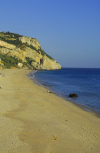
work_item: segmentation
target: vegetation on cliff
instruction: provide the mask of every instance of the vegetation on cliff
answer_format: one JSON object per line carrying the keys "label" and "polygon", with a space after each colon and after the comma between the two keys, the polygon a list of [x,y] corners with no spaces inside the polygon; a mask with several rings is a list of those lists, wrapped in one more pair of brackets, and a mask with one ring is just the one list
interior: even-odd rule
{"label": "vegetation on cliff", "polygon": [[17,63],[18,64],[20,62],[22,62],[22,60],[15,57],[4,55],[0,54],[0,57],[1,61],[0,66],[2,66],[4,68],[8,68],[8,69],[12,67],[18,67]]}
{"label": "vegetation on cliff", "polygon": [[[25,67],[33,69],[50,69],[48,66],[50,67],[50,62],[51,64],[51,70],[53,66],[53,63],[51,63],[56,61],[52,58],[52,57],[45,53],[45,51],[41,48],[40,44],[37,40],[37,39],[24,36],[14,33],[12,33],[8,31],[9,32],[0,32],[0,67],[4,68],[19,67]],[[46,68],[46,64],[44,65],[43,66],[44,61],[44,57],[45,57],[45,64],[48,61],[47,59],[49,59],[49,61],[47,64],[47,66]],[[28,40],[26,41],[23,42],[21,39],[24,39],[24,38]],[[30,40],[30,44],[29,42]]]}
{"label": "vegetation on cliff", "polygon": [[0,40],[7,42],[7,43],[15,45],[16,47],[21,49],[25,50],[25,47],[30,47],[30,48],[35,50],[35,51],[39,53],[40,51],[41,53],[41,55],[45,55],[46,54],[47,57],[51,59],[54,59],[52,57],[45,53],[46,52],[41,48],[37,50],[34,46],[30,45],[29,45],[26,43],[22,43],[19,39],[19,37],[23,36],[15,33],[12,33],[8,31],[9,32],[3,33],[5,32],[0,32],[1,33],[0,38]]}

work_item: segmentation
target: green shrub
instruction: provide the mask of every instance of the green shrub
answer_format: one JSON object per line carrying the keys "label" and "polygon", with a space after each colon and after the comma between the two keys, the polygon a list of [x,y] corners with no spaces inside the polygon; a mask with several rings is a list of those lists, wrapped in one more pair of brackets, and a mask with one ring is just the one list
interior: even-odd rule
{"label": "green shrub", "polygon": [[3,62],[3,63],[6,68],[17,67],[17,65],[19,62],[22,63],[22,60],[15,57],[10,56],[6,55],[4,55],[0,54],[0,57]]}
{"label": "green shrub", "polygon": [[27,57],[26,56],[26,60],[29,65],[31,65],[32,62],[34,62],[36,61],[31,58]]}
{"label": "green shrub", "polygon": [[6,37],[1,37],[0,35],[0,40],[2,40],[10,44],[12,44],[16,46],[19,45],[23,45],[23,44],[20,40],[16,39],[17,40],[11,40],[4,38]]}
{"label": "green shrub", "polygon": [[18,38],[22,36],[23,35],[20,35],[16,33],[12,33],[8,31],[8,32],[5,33],[3,32],[5,35],[9,35],[12,39],[13,37],[14,35],[14,38]]}

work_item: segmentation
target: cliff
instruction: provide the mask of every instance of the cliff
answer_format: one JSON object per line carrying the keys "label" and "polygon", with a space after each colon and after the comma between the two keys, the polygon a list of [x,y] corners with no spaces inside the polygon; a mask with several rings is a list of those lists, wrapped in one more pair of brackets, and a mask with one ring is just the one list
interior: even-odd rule
{"label": "cliff", "polygon": [[3,67],[7,68],[14,67],[18,67],[22,68],[23,67],[33,69],[43,69],[50,70],[61,69],[61,65],[54,60],[54,59],[44,52],[45,51],[41,48],[40,44],[37,39],[24,36],[21,36],[21,35],[8,32],[5,33],[1,32],[0,33],[0,65]]}

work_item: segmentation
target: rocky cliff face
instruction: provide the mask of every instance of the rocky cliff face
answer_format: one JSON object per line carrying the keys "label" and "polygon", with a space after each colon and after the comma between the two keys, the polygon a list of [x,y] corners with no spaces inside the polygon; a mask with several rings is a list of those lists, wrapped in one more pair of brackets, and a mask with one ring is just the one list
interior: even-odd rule
{"label": "rocky cliff face", "polygon": [[[4,55],[6,54],[8,56],[14,57],[21,60],[24,66],[25,62],[28,68],[29,65],[29,67],[37,69],[45,69],[49,70],[53,69],[53,70],[57,69],[61,69],[61,65],[58,63],[52,58],[47,54],[44,51],[41,47],[39,41],[38,43],[37,39],[24,36],[17,36],[17,39],[16,36],[17,35],[11,34],[13,33],[8,34],[8,35],[4,33],[0,33],[0,54]],[[30,61],[32,62],[29,62]]]}
{"label": "rocky cliff face", "polygon": [[31,45],[35,47],[36,49],[37,50],[41,48],[40,44],[37,40],[37,39],[29,37],[23,36],[24,37],[19,37],[19,40],[23,42],[21,43],[28,43],[26,44]]}

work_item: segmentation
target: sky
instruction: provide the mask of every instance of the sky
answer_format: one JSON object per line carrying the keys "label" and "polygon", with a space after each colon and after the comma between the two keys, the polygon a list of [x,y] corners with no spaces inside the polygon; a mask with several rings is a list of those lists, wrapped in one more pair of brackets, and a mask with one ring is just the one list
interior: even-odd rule
{"label": "sky", "polygon": [[35,38],[39,41],[41,46],[44,51],[52,57],[59,63],[60,63],[62,67],[83,68],[100,68],[100,0],[0,0],[0,31],[17,33],[21,35],[30,37]]}

